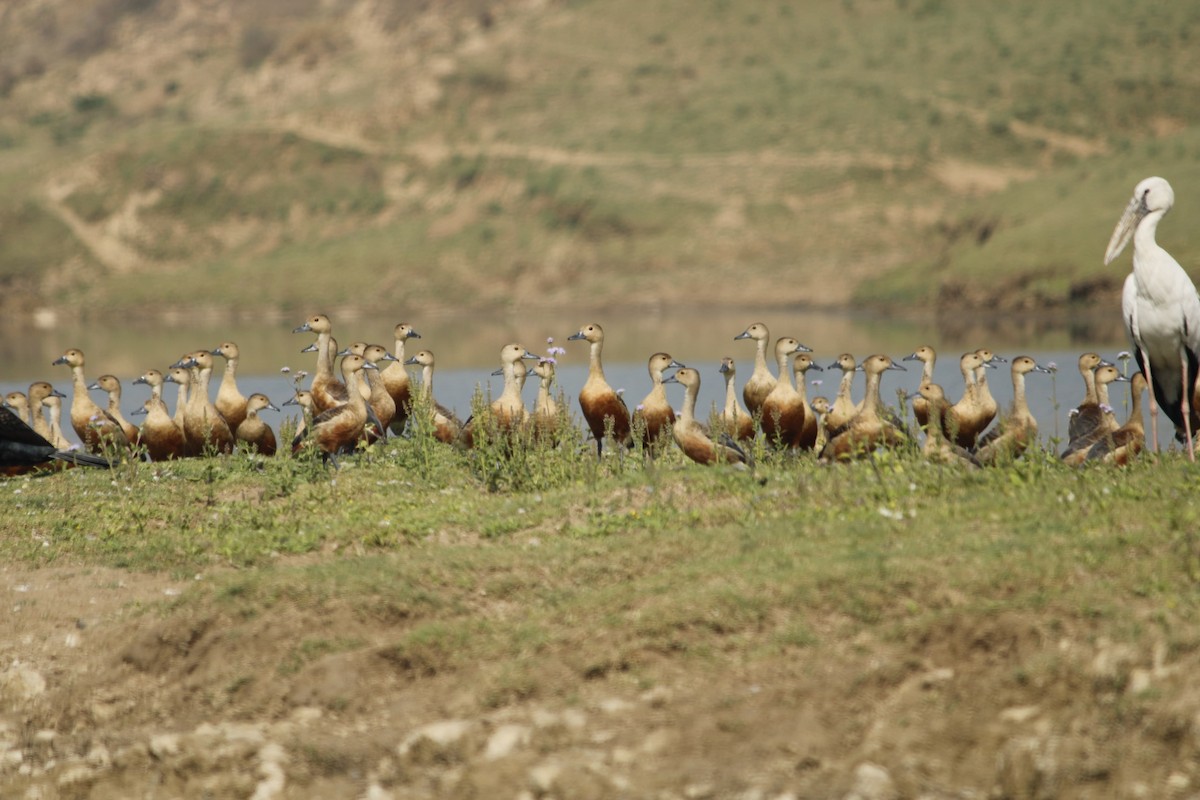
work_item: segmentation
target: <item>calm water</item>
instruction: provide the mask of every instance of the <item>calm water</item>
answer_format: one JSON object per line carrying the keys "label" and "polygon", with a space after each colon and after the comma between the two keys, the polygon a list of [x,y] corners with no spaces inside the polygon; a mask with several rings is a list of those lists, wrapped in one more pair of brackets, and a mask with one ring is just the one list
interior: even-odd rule
{"label": "calm water", "polygon": [[[723,378],[717,370],[723,355],[737,360],[739,390],[753,368],[754,344],[733,338],[756,320],[768,324],[772,337],[793,336],[813,349],[817,363],[826,367],[843,351],[859,357],[882,351],[898,361],[925,343],[940,352],[935,378],[953,399],[963,391],[957,364],[959,354],[985,345],[1007,358],[1023,354],[1060,367],[1056,377],[1034,373],[1026,382],[1029,401],[1044,437],[1065,436],[1067,412],[1083,397],[1075,362],[1080,352],[1094,349],[1115,363],[1118,352],[1125,348],[1118,314],[1068,320],[1047,315],[997,322],[970,315],[933,322],[861,317],[847,314],[772,310],[707,311],[695,314],[598,312],[590,315],[513,315],[378,319],[334,318],[334,335],[344,345],[358,339],[392,346],[391,332],[396,322],[410,321],[423,336],[408,343],[408,354],[427,347],[436,354],[435,397],[465,418],[476,390],[497,397],[503,380],[492,376],[501,346],[514,340],[542,356],[552,344],[567,351],[558,357],[558,385],[572,404],[587,374],[588,344],[566,339],[583,325],[595,321],[605,327],[604,367],[610,384],[623,389],[631,409],[650,391],[645,359],[660,350],[701,371],[700,415],[723,402]],[[149,396],[147,387],[130,385],[147,368],[163,369],[190,349],[212,348],[229,339],[240,346],[239,386],[245,395],[261,390],[278,405],[292,395],[293,382],[280,368],[313,371],[313,355],[298,352],[313,341],[313,334],[291,334],[302,318],[279,324],[232,323],[143,328],[134,321],[53,327],[33,332],[19,327],[0,339],[0,391],[25,390],[32,380],[48,380],[70,396],[70,370],[49,365],[70,346],[85,351],[88,382],[107,372],[119,377],[125,388],[121,406],[127,416]],[[894,405],[898,389],[914,390],[919,382],[920,363],[909,361],[907,372],[886,372],[881,389],[884,401]],[[840,371],[809,372],[808,396],[835,396]],[[989,386],[1003,409],[1011,401],[1011,384],[1007,367],[989,372]],[[1111,401],[1123,421],[1129,400],[1125,384],[1116,384]],[[668,395],[677,407],[682,404],[683,387],[668,385]],[[536,377],[532,375],[524,394],[531,405],[536,393]],[[105,397],[97,390],[92,397],[103,406]],[[280,417],[269,410],[264,417],[276,423]],[[168,404],[173,407],[174,391],[167,387]],[[856,397],[862,394],[862,377],[856,383]]]}

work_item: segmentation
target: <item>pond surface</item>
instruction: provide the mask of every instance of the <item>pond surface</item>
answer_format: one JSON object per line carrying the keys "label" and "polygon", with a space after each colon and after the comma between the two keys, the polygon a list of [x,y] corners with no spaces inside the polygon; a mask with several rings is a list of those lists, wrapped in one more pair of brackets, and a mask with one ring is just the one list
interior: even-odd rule
{"label": "pond surface", "polygon": [[[609,383],[623,392],[632,409],[651,388],[645,362],[653,352],[664,351],[701,372],[702,383],[697,415],[705,418],[712,407],[723,405],[724,383],[718,368],[723,355],[737,359],[739,389],[753,370],[754,342],[733,340],[754,321],[768,324],[772,339],[791,335],[813,349],[817,364],[828,367],[842,351],[861,358],[872,353],[887,353],[909,370],[885,373],[881,391],[885,403],[896,404],[897,390],[915,391],[920,379],[920,362],[900,360],[922,345],[931,345],[940,353],[934,377],[953,400],[963,393],[957,358],[963,352],[985,346],[1009,359],[1023,353],[1060,369],[1055,376],[1034,373],[1027,381],[1027,396],[1044,438],[1065,438],[1067,414],[1082,398],[1082,384],[1075,365],[1079,353],[1093,349],[1120,366],[1117,353],[1127,348],[1117,310],[1095,316],[1048,314],[990,319],[973,314],[914,321],[883,317],[799,310],[715,309],[684,313],[673,311],[438,316],[426,320],[400,315],[391,319],[343,318],[331,313],[335,337],[344,345],[358,339],[393,346],[391,331],[397,322],[411,322],[423,338],[408,341],[408,355],[425,348],[436,353],[435,397],[466,419],[475,392],[492,397],[499,395],[503,379],[491,376],[502,346],[514,341],[543,356],[551,345],[567,351],[557,357],[558,385],[578,415],[575,398],[587,375],[587,342],[566,340],[586,323],[599,322],[606,331],[604,366]],[[209,323],[149,327],[130,319],[43,329],[15,328],[0,339],[0,392],[24,391],[33,380],[48,380],[70,396],[71,382],[68,367],[50,365],[66,348],[77,347],[86,353],[85,374],[90,383],[103,373],[115,374],[125,387],[121,406],[127,416],[148,397],[148,388],[130,384],[148,368],[164,369],[187,351],[214,348],[227,339],[238,342],[242,355],[237,377],[243,394],[261,391],[279,405],[293,394],[293,381],[281,369],[313,371],[314,355],[299,353],[315,336],[290,332],[305,320],[302,316],[284,323]],[[808,397],[836,395],[839,370],[808,373]],[[989,386],[1003,410],[1011,400],[1012,388],[1006,365],[989,373]],[[1126,384],[1116,384],[1111,400],[1122,422],[1129,404]],[[677,409],[682,404],[683,388],[668,384],[668,395]],[[536,394],[536,376],[531,376],[523,395],[531,406]],[[862,377],[855,383],[855,398],[862,396]],[[263,417],[276,424],[280,416],[268,411]],[[174,407],[174,391],[167,388],[168,406]],[[218,357],[213,392],[223,365]],[[92,397],[103,406],[105,396],[97,390]],[[1160,431],[1160,439],[1169,440],[1169,431]]]}

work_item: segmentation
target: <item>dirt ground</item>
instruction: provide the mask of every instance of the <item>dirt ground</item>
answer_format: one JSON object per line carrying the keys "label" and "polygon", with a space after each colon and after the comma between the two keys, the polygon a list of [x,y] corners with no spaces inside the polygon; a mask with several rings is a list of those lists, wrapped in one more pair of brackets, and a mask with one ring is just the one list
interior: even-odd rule
{"label": "dirt ground", "polygon": [[[642,654],[635,670],[624,663],[580,677],[548,654],[545,667],[552,692],[485,699],[479,672],[443,671],[382,646],[391,631],[334,604],[317,620],[286,610],[242,621],[195,603],[172,609],[190,581],[104,569],[9,566],[0,569],[0,589],[8,610],[0,620],[0,797],[9,798],[482,798],[614,798],[783,800],[787,798],[937,798],[1200,797],[1200,692],[1194,651],[1172,660],[1162,642],[1144,652],[1037,618],[1007,613],[971,619],[947,612],[945,622],[914,636],[842,636],[843,621],[831,618],[817,634],[823,644],[796,656],[739,661],[734,647],[714,660],[674,658],[670,651]],[[362,644],[291,667],[284,661],[296,640],[317,630]]]}

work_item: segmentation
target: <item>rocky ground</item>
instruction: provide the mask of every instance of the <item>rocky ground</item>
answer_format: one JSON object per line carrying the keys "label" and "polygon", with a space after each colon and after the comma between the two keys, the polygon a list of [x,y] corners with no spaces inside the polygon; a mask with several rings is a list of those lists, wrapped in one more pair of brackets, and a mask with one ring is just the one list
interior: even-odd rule
{"label": "rocky ground", "polygon": [[[614,798],[784,800],[795,798],[919,798],[1200,797],[1200,693],[1194,681],[1196,653],[1171,654],[1164,643],[1145,653],[1026,615],[1001,613],[982,623],[948,619],[915,641],[884,634],[839,641],[834,619],[809,658],[758,659],[742,669],[736,657],[674,659],[668,649],[585,675],[567,675],[552,654],[545,661],[554,691],[503,691],[470,670],[441,671],[374,644],[387,636],[334,606],[318,621],[285,611],[248,621],[230,618],[218,607],[178,605],[191,580],[102,569],[9,567],[0,569],[0,588],[9,611],[0,622],[0,796],[7,798],[458,798]],[[288,644],[308,629],[336,630],[361,645],[288,667]]]}

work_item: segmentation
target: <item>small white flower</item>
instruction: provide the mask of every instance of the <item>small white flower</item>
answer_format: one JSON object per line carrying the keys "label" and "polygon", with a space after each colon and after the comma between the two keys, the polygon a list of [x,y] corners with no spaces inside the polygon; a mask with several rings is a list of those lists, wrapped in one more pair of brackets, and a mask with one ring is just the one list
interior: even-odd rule
{"label": "small white flower", "polygon": [[1128,360],[1132,358],[1132,357],[1129,351],[1121,351],[1117,356],[1118,360]]}
{"label": "small white flower", "polygon": [[1058,368],[1056,362],[1051,361],[1045,365],[1048,370],[1052,372],[1056,372]]}
{"label": "small white flower", "polygon": [[624,387],[616,389],[616,394],[619,396],[623,395],[625,391]]}
{"label": "small white flower", "polygon": [[289,366],[283,366],[280,370],[281,374],[288,374],[292,371],[291,370]]}

